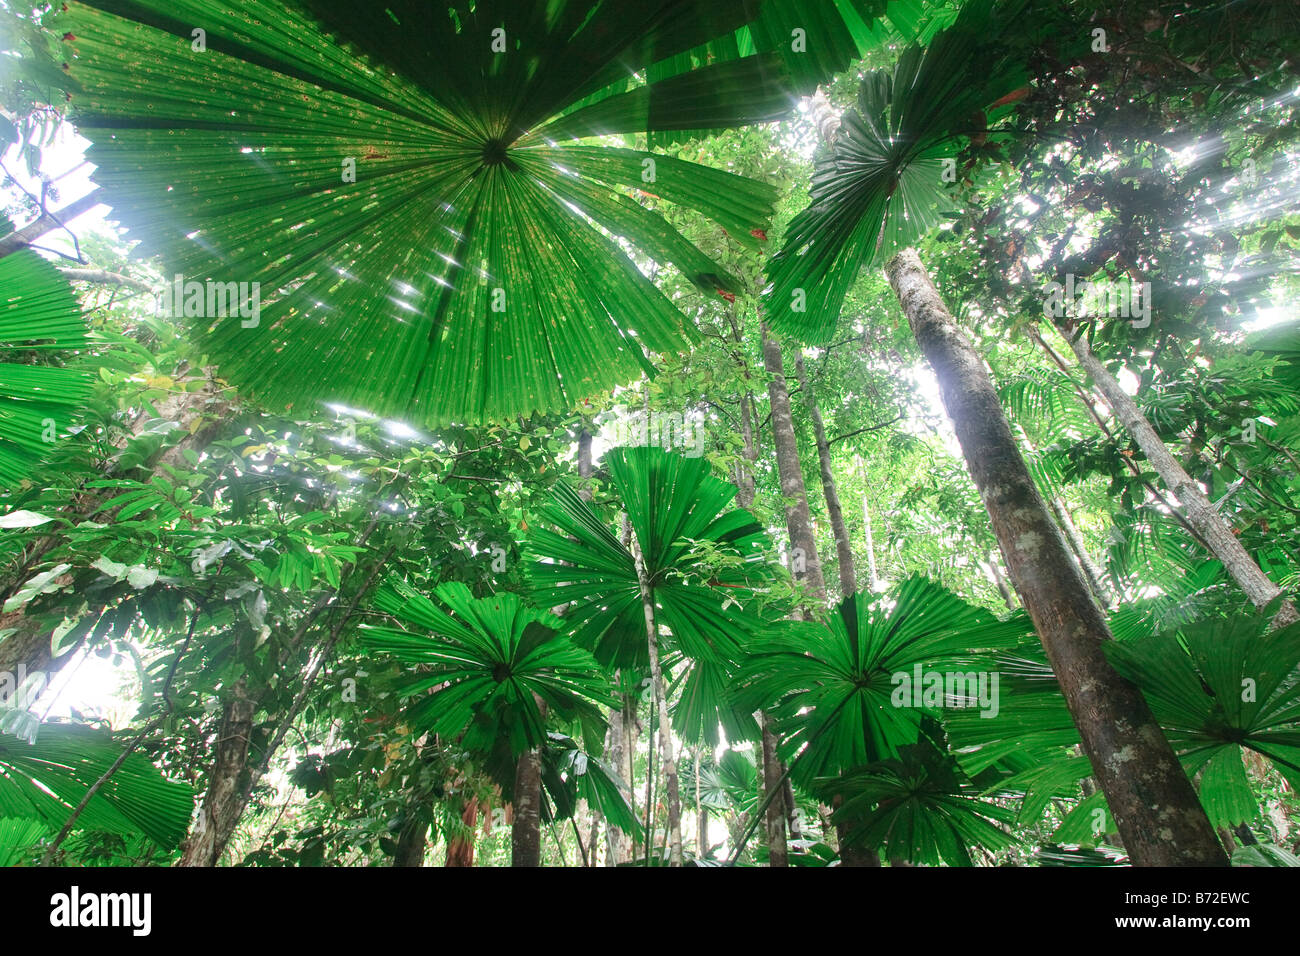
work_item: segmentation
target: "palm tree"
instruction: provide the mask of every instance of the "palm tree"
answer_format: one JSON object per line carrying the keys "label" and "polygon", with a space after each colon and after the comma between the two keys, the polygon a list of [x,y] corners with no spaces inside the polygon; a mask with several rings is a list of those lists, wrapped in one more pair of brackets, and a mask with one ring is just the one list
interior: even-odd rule
{"label": "palm tree", "polygon": [[[340,0],[248,0],[236,8],[209,0],[151,0],[129,5],[91,0],[51,19],[72,81],[74,122],[91,140],[97,182],[145,253],[162,253],[170,272],[195,281],[260,283],[257,315],[194,315],[192,326],[204,347],[245,394],[303,410],[328,399],[429,424],[504,418],[557,409],[653,370],[646,353],[677,351],[695,338],[689,323],[622,250],[621,238],[658,263],[672,264],[708,296],[739,291],[739,283],[686,240],[657,210],[664,204],[695,209],[721,226],[734,241],[756,250],[777,194],[771,186],[656,153],[571,140],[644,133],[652,146],[710,130],[770,121],[790,110],[796,98],[878,42],[879,2],[859,0],[829,6],[819,0],[607,0],[591,4],[482,0],[473,4],[395,0],[366,13]],[[913,29],[911,4],[894,4],[895,27]]]}
{"label": "palm tree", "polygon": [[[820,342],[829,337],[846,291],[862,265],[886,261],[886,273],[921,349],[934,371],[971,475],[988,510],[1011,577],[1047,651],[1132,858],[1140,865],[1225,865],[1227,860],[1188,780],[1140,693],[1114,670],[1102,650],[1112,636],[1021,456],[985,365],[953,320],[910,242],[937,226],[949,202],[943,190],[943,161],[956,156],[956,139],[972,127],[973,117],[996,122],[999,111],[1024,94],[1026,76],[1021,57],[1035,42],[1024,2],[1000,3],[978,0],[965,6],[953,26],[939,34],[926,49],[914,45],[903,52],[892,72],[874,71],[863,78],[856,111],[845,115],[833,147],[815,173],[810,205],[791,222],[782,251],[772,262],[769,319],[774,328]],[[1127,767],[1142,767],[1141,783]]]}
{"label": "palm tree", "polygon": [[[745,510],[726,510],[737,489],[712,475],[707,460],[671,454],[655,446],[616,449],[606,454],[613,493],[628,517],[632,536],[627,547],[574,491],[562,485],[542,515],[556,530],[540,527],[529,534],[528,551],[536,560],[528,567],[535,602],[549,606],[568,604],[564,621],[572,636],[606,666],[650,672],[669,822],[670,865],[682,865],[680,788],[673,743],[673,729],[687,740],[717,742],[720,725],[730,740],[753,739],[759,734],[751,713],[735,706],[730,684],[745,645],[763,628],[763,622],[744,608],[774,576],[770,542],[759,524]],[[679,702],[670,718],[664,675],[675,659],[684,663]]]}
{"label": "palm tree", "polygon": [[458,740],[464,749],[513,766],[513,782],[503,779],[504,789],[513,792],[512,866],[540,866],[540,822],[542,818],[542,750],[550,741],[545,727],[548,719],[604,730],[598,704],[612,702],[606,677],[591,655],[560,634],[561,620],[529,606],[517,595],[506,593],[475,599],[464,584],[450,581],[434,590],[444,608],[399,581],[392,581],[375,595],[375,606],[427,634],[385,627],[366,628],[361,634],[364,647],[422,668],[401,680],[400,692],[411,699],[404,716],[415,731]]}

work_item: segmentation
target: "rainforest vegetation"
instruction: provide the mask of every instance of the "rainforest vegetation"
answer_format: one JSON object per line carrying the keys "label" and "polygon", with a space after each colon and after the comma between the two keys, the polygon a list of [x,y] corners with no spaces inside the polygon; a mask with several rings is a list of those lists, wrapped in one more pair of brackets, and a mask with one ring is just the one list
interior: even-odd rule
{"label": "rainforest vegetation", "polygon": [[1267,0],[236,0],[0,0],[0,864],[23,867],[924,867],[1300,866],[1300,143],[1300,6]]}

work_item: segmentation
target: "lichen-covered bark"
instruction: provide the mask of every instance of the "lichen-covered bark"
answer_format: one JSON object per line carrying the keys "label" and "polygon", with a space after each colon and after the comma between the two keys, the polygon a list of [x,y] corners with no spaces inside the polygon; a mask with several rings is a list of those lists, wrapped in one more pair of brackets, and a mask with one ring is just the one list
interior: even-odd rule
{"label": "lichen-covered bark", "polygon": [[1111,634],[1026,468],[983,362],[956,326],[915,251],[908,248],[891,260],[885,270],[919,345],[933,369],[974,482],[989,513],[1011,580],[1036,628],[1131,859],[1140,866],[1223,866],[1227,859],[1187,777],[1138,689],[1119,675],[1109,664],[1102,648]]}
{"label": "lichen-covered bark", "polygon": [[[1282,595],[1281,589],[1267,577],[1208,499],[1198,484],[1189,476],[1152,428],[1137,405],[1093,353],[1083,335],[1066,335],[1081,366],[1092,380],[1167,487],[1177,498],[1186,519],[1256,607],[1264,607]],[[1274,615],[1273,626],[1280,627],[1300,620],[1300,614],[1292,601],[1283,599]]]}

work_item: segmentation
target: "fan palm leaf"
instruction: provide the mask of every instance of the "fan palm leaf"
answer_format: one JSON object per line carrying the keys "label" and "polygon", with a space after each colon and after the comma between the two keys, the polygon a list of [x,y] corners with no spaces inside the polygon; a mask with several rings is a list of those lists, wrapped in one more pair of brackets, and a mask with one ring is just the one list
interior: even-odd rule
{"label": "fan palm leaf", "polygon": [[[37,820],[54,829],[61,828],[88,791],[121,756],[121,747],[110,734],[92,727],[51,723],[43,725],[35,742],[31,743],[0,733],[0,816]],[[188,784],[169,781],[143,756],[133,752],[87,804],[77,821],[80,828],[104,830],[119,834],[141,833],[163,848],[176,847],[187,832],[194,796]]]}
{"label": "fan palm leaf", "polygon": [[826,341],[833,332],[845,294],[862,267],[883,262],[939,225],[953,206],[944,186],[943,163],[956,157],[958,136],[972,128],[972,118],[1024,83],[1026,75],[1015,63],[1012,45],[1000,41],[1010,28],[1023,37],[1027,24],[1018,14],[1024,3],[977,0],[965,5],[953,25],[939,34],[924,48],[915,44],[904,50],[892,72],[876,70],[864,76],[855,108],[844,115],[833,146],[815,167],[808,206],[789,223],[780,253],[768,265],[770,284],[765,294],[768,321],[775,330],[814,344]]}
{"label": "fan palm leaf", "polygon": [[[735,487],[713,476],[707,460],[672,454],[653,446],[614,449],[606,455],[614,495],[625,511],[644,560],[659,624],[669,632],[668,650],[689,660],[673,720],[678,732],[693,739],[715,740],[719,719],[734,740],[757,732],[751,715],[730,707],[732,673],[746,643],[766,625],[744,606],[772,580],[771,542],[756,520],[743,509],[726,510],[736,494]],[[569,604],[564,620],[578,643],[591,648],[597,659],[610,667],[644,670],[648,662],[644,611],[634,555],[574,491],[561,485],[541,515],[553,528],[538,527],[528,536],[529,576],[535,602],[548,606]]]}
{"label": "fan palm leaf", "polygon": [[404,663],[424,666],[400,681],[400,693],[411,700],[404,715],[414,729],[452,738],[462,734],[461,743],[467,750],[490,754],[500,745],[508,746],[511,757],[544,745],[548,740],[540,701],[547,713],[563,721],[600,722],[599,704],[612,705],[608,681],[591,655],[557,632],[562,622],[555,616],[528,606],[518,595],[507,593],[476,599],[462,582],[448,582],[434,591],[443,607],[396,579],[376,593],[375,606],[426,633],[417,633],[385,627],[365,628],[360,640],[371,651],[388,654]]}
{"label": "fan palm leaf", "polygon": [[[86,370],[50,365],[46,356],[87,345],[88,333],[83,313],[68,282],[53,265],[28,249],[0,258],[0,347],[5,354],[0,366],[0,486],[11,487],[25,479],[35,464],[47,457],[57,436],[64,433],[90,394],[93,380]],[[0,217],[0,234],[10,231],[8,222]]]}
{"label": "fan palm leaf", "polygon": [[1014,811],[982,796],[981,789],[966,778],[954,760],[924,734],[915,743],[900,748],[897,756],[819,783],[827,796],[838,794],[844,801],[832,818],[852,825],[846,836],[851,842],[883,850],[887,859],[902,859],[928,865],[972,866],[970,848],[978,846],[993,852],[1013,845],[1016,839],[1004,828],[1014,820]]}
{"label": "fan palm leaf", "polygon": [[758,642],[744,668],[742,700],[774,717],[785,758],[799,757],[791,772],[800,780],[833,776],[850,768],[896,757],[900,747],[914,743],[923,717],[934,714],[934,708],[894,706],[895,674],[912,675],[918,666],[924,671],[971,673],[985,668],[985,651],[1017,645],[1032,626],[1022,614],[1001,622],[986,610],[967,603],[940,585],[914,575],[891,590],[885,600],[864,591],[843,600],[825,623],[790,622],[784,629]]}
{"label": "fan palm leaf", "polygon": [[[738,291],[739,284],[632,194],[694,209],[718,223],[735,241],[756,248],[777,193],[765,184],[654,153],[565,143],[587,136],[725,128],[772,120],[792,108],[794,90],[845,65],[869,40],[880,3],[853,0],[832,5],[806,0],[604,0],[591,3],[505,0],[435,3],[393,0],[371,14],[339,0],[249,0],[234,7],[205,0],[71,3],[53,23],[65,46],[77,125],[92,139],[96,178],[143,253],[161,253],[171,272],[194,281],[258,283],[257,309],[235,317],[199,303],[192,327],[227,376],[248,394],[298,409],[331,400],[429,424],[492,420],[569,407],[579,399],[653,371],[647,354],[680,350],[694,338],[690,324],[629,257],[624,244],[678,269],[705,294]],[[794,56],[784,21],[801,14],[810,56]]]}

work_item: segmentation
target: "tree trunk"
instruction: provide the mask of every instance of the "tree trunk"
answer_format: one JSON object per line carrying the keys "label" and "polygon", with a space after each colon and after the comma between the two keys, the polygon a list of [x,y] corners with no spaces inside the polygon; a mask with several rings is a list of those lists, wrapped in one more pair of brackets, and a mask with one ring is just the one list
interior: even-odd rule
{"label": "tree trunk", "polygon": [[[773,437],[787,526],[791,541],[791,571],[796,580],[804,584],[809,597],[821,611],[826,599],[826,590],[815,539],[796,439],[780,347],[765,325],[760,329],[765,369],[769,374],[769,394]],[[802,575],[796,570],[800,565],[804,568]]]}
{"label": "tree trunk", "polygon": [[990,553],[986,552],[985,561],[991,572],[994,582],[1008,609],[1014,611],[1017,605],[1011,591],[1007,585],[998,563]]}
{"label": "tree trunk", "polygon": [[[1092,380],[1167,487],[1176,497],[1188,522],[1246,594],[1255,607],[1264,608],[1284,593],[1267,577],[1208,499],[1197,483],[1189,476],[1153,430],[1134,401],[1092,352],[1083,334],[1071,335],[1062,331],[1084,370]],[[1273,627],[1280,627],[1300,620],[1300,614],[1292,600],[1282,600],[1274,614]]]}
{"label": "tree trunk", "polygon": [[65,225],[70,221],[101,204],[102,198],[98,189],[53,212],[45,212],[37,219],[7,234],[0,239],[0,259],[28,246],[46,234]]}
{"label": "tree trunk", "polygon": [[511,844],[512,850],[511,867],[537,867],[541,866],[540,847],[541,758],[537,750],[527,750],[519,756],[515,774]]}
{"label": "tree trunk", "polygon": [[250,772],[248,755],[255,705],[248,695],[245,682],[242,678],[232,687],[226,700],[213,762],[208,778],[208,786],[199,814],[183,847],[178,867],[212,867],[216,865],[240,820],[245,806],[244,794],[245,784]]}
{"label": "tree trunk", "polygon": [[854,594],[857,590],[853,553],[833,472],[829,445],[819,407],[807,377],[802,355],[796,355],[796,372],[814,429],[822,486],[837,553],[838,571],[842,598]]}
{"label": "tree trunk", "polygon": [[1024,463],[983,362],[956,326],[915,251],[908,248],[890,260],[885,269],[919,346],[936,374],[942,397],[974,481],[990,515],[1011,579],[1034,623],[1131,859],[1138,866],[1224,866],[1226,859],[1189,780],[1139,691],[1112,668],[1102,649],[1110,633]]}
{"label": "tree trunk", "polygon": [[1112,598],[1105,584],[1103,572],[1089,554],[1086,544],[1074,523],[1068,508],[1060,498],[1054,496],[1049,499],[1051,508],[1073,552],[1078,560],[1081,571],[1099,605],[1103,608],[1111,607]]}
{"label": "tree trunk", "polygon": [[392,867],[422,867],[427,846],[428,822],[420,816],[417,808],[408,818],[399,833],[396,852],[393,859]]}
{"label": "tree trunk", "polygon": [[863,495],[862,506],[864,526],[864,534],[868,563],[868,587],[870,591],[875,592],[879,585],[878,569],[875,556],[871,517],[867,496]]}
{"label": "tree trunk", "polygon": [[694,757],[695,763],[695,801],[697,813],[697,860],[702,860],[706,858],[709,850],[708,819],[708,812],[701,800],[701,783],[700,779],[701,767],[700,752],[697,746]]}
{"label": "tree trunk", "polygon": [[[660,660],[657,629],[654,612],[654,599],[639,543],[633,549],[639,581],[644,612],[654,706],[658,719],[659,745],[665,801],[668,818],[669,867],[683,866],[680,790],[670,721]],[[651,831],[646,834],[647,841],[652,840]]]}
{"label": "tree trunk", "polygon": [[[786,838],[785,802],[782,795],[769,801],[765,812],[764,827],[770,867],[788,867],[788,851]],[[764,796],[782,789],[783,768],[776,752],[777,740],[769,730],[766,715],[760,714],[761,728],[763,791]]]}

